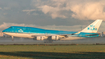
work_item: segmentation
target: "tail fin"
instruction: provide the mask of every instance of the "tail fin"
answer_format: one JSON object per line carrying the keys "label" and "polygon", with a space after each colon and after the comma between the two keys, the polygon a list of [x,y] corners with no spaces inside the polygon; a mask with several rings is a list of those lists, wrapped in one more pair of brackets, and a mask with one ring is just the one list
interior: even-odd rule
{"label": "tail fin", "polygon": [[102,20],[98,19],[91,24],[81,31],[79,32],[84,32],[93,33],[97,33],[98,30],[102,22]]}

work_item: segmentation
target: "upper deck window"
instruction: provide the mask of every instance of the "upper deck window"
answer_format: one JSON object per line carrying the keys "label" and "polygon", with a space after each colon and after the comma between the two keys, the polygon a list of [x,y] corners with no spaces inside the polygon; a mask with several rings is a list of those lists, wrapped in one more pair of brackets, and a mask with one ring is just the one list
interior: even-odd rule
{"label": "upper deck window", "polygon": [[26,28],[26,30],[32,30],[30,28]]}
{"label": "upper deck window", "polygon": [[18,29],[23,29],[21,28],[15,28]]}
{"label": "upper deck window", "polygon": [[11,28],[13,27],[8,27]]}

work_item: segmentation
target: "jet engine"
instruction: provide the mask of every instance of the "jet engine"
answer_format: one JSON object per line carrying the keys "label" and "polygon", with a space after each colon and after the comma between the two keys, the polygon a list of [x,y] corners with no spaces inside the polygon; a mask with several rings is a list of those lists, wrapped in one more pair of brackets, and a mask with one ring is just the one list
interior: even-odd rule
{"label": "jet engine", "polygon": [[59,40],[59,36],[49,36],[48,39],[53,40]]}
{"label": "jet engine", "polygon": [[43,36],[42,36],[37,36],[32,39],[37,40],[43,40],[47,38]]}

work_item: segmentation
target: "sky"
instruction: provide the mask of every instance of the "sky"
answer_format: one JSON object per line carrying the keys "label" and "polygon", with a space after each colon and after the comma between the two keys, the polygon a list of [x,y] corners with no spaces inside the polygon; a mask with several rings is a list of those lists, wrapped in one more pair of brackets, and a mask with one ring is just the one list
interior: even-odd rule
{"label": "sky", "polygon": [[103,22],[99,30],[99,32],[103,32],[105,28],[105,0],[0,0],[0,31],[2,31],[2,30],[11,26],[28,26],[41,28],[48,29],[64,30],[71,31],[79,31],[97,19],[102,19],[103,21]]}

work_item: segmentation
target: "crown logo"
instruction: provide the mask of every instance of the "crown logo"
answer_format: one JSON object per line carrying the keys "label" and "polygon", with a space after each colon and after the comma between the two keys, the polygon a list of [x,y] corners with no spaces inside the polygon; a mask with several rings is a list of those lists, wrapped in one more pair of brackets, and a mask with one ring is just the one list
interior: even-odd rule
{"label": "crown logo", "polygon": [[21,29],[19,30],[17,31],[19,32],[23,32],[23,30]]}
{"label": "crown logo", "polygon": [[89,30],[97,30],[97,28],[95,28],[95,25],[91,25],[86,29]]}

